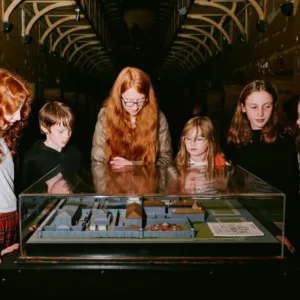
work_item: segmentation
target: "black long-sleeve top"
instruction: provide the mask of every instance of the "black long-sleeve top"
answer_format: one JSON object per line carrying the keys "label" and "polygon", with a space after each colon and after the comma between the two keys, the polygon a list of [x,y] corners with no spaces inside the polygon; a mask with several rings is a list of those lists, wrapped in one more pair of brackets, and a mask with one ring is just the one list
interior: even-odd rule
{"label": "black long-sleeve top", "polygon": [[25,152],[23,161],[22,170],[22,188],[23,190],[27,188],[39,179],[45,175],[53,169],[59,165],[68,172],[75,172],[79,170],[82,164],[82,156],[79,148],[74,145],[68,145],[63,148],[60,152],[53,149],[45,145],[43,141],[37,141],[29,151]]}
{"label": "black long-sleeve top", "polygon": [[261,130],[253,130],[252,142],[245,146],[233,144],[229,145],[226,153],[227,157],[231,160],[234,165],[239,165],[248,171],[289,196],[297,196],[299,192],[299,170],[297,158],[297,154],[294,137],[286,133],[278,136],[274,142],[269,144],[264,143],[260,138],[261,134]]}
{"label": "black long-sleeve top", "polygon": [[264,143],[261,139],[261,130],[253,130],[252,142],[245,146],[233,144],[227,145],[226,155],[234,165],[239,165],[248,171],[274,187],[286,194],[286,220],[285,218],[286,232],[288,237],[292,242],[297,244],[298,236],[298,230],[295,225],[295,218],[297,218],[299,207],[299,167],[297,159],[297,154],[294,137],[287,133],[277,136],[275,142],[268,144]]}

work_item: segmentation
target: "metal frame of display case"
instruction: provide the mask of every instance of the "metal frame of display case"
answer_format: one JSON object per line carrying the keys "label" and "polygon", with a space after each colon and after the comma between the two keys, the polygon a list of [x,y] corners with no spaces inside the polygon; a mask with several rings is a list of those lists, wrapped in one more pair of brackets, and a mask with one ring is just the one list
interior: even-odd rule
{"label": "metal frame of display case", "polygon": [[[180,175],[177,169],[161,169],[157,172],[150,168],[136,166],[123,175],[106,167],[101,170],[101,177],[96,177],[98,186],[100,178],[103,182],[109,178],[109,182],[103,184],[106,190],[89,189],[90,193],[86,193],[79,187],[72,193],[64,191],[60,194],[47,193],[47,187],[45,183],[60,174],[64,173],[59,166],[21,194],[19,199],[20,209],[21,254],[19,258],[19,263],[26,263],[30,261],[72,261],[76,262],[97,261],[192,261],[230,259],[284,259],[284,245],[276,239],[271,231],[276,227],[270,219],[266,224],[266,214],[276,206],[279,219],[284,225],[285,195],[260,180],[239,167],[235,171],[227,167],[226,171],[231,181],[226,188],[221,191],[216,188],[216,177],[212,176],[209,180],[204,179],[207,174],[201,169],[195,169],[193,175],[184,171],[184,175]],[[205,223],[194,223],[198,225],[197,236],[185,238],[170,238],[169,232],[163,233],[168,235],[164,238],[135,238],[137,234],[147,233],[144,228],[140,228],[134,232],[120,227],[122,231],[111,231],[114,235],[108,238],[95,236],[96,232],[89,230],[87,224],[85,229],[78,229],[79,219],[85,211],[111,210],[121,214],[126,210],[126,202],[138,202],[144,212],[144,201],[155,201],[156,199],[166,206],[165,210],[168,214],[166,222],[172,223],[172,205],[177,201],[180,208],[184,201],[193,201],[204,206],[207,222],[230,222],[255,221],[264,233],[264,237],[226,237],[222,238],[212,236]],[[146,185],[143,193],[137,193],[131,189],[128,193],[121,193],[113,194],[108,188],[108,184],[114,189],[119,179],[125,180],[121,185],[131,187],[135,184],[140,188],[136,180],[140,180],[141,174],[145,175]],[[202,185],[192,193],[181,188],[179,183],[185,175],[185,186],[188,176],[196,175]],[[65,215],[64,207],[75,208],[77,216],[76,226],[71,226],[70,220],[66,221],[68,225],[56,225],[63,220],[60,214]],[[60,176],[69,183],[74,191],[74,182],[81,182],[80,176],[69,175]],[[157,185],[148,186],[149,182],[159,182],[164,181],[164,187],[157,191]],[[31,223],[38,227],[34,234],[28,230]],[[121,208],[116,209],[109,207],[114,200]],[[245,183],[241,176],[246,176],[252,187]],[[156,223],[157,214],[153,213],[152,223]],[[174,177],[176,189],[170,190]],[[142,221],[151,222],[150,214]],[[193,215],[183,216],[190,221]],[[123,216],[125,223],[130,221]],[[93,209],[96,203],[99,209]],[[116,224],[112,228],[119,228]],[[85,234],[92,234],[88,238]],[[39,216],[44,213],[43,219]],[[278,234],[285,236],[283,232]],[[30,238],[25,237],[26,233]],[[124,232],[129,235],[124,236]],[[53,233],[53,237],[48,236]],[[93,180],[95,182],[94,172]]]}

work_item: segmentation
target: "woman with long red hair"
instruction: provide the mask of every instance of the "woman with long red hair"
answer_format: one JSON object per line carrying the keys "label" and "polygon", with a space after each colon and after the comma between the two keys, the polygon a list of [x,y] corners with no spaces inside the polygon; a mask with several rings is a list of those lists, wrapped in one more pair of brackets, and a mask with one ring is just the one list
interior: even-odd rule
{"label": "woman with long red hair", "polygon": [[23,128],[30,113],[30,106],[32,98],[32,93],[27,83],[21,78],[3,69],[0,69],[0,245],[7,247],[16,242],[18,221],[17,200],[14,190],[14,166],[13,157],[16,153],[17,142],[20,137]]}
{"label": "woman with long red hair", "polygon": [[166,118],[163,113],[159,110],[158,105],[150,79],[142,70],[132,67],[125,67],[119,74],[116,80],[109,96],[99,113],[97,122],[93,138],[91,157],[93,167],[104,163],[108,163],[117,168],[127,165],[143,165],[156,164],[162,166],[166,166],[173,163],[172,154],[171,139]]}

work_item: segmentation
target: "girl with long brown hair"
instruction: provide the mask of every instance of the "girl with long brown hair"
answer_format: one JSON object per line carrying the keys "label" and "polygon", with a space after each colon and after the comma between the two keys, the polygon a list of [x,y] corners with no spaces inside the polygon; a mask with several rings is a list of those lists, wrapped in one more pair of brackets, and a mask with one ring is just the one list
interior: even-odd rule
{"label": "girl with long brown hair", "polygon": [[163,113],[159,110],[157,101],[149,77],[140,69],[132,67],[125,67],[119,74],[116,80],[109,96],[99,113],[97,122],[93,138],[91,157],[93,167],[102,164],[108,163],[117,168],[127,165],[134,165],[155,164],[165,166],[172,164],[172,156],[171,139],[166,118]]}
{"label": "girl with long brown hair", "polygon": [[21,78],[3,69],[0,69],[0,244],[4,244],[5,248],[16,242],[16,231],[18,222],[17,201],[14,191],[14,168],[13,157],[16,153],[17,142],[21,135],[22,130],[30,113],[30,106],[32,98],[32,93],[27,83]]}
{"label": "girl with long brown hair", "polygon": [[228,149],[229,150],[227,154],[234,164],[240,165],[250,172],[259,177],[263,180],[284,192],[295,190],[295,186],[291,185],[294,179],[289,179],[298,175],[297,166],[297,156],[293,137],[289,128],[279,116],[280,112],[278,111],[277,102],[278,97],[275,89],[272,84],[264,80],[255,80],[246,85],[240,95],[227,137]]}
{"label": "girl with long brown hair", "polygon": [[298,209],[298,194],[299,188],[297,155],[294,138],[290,129],[285,123],[281,117],[281,113],[278,109],[278,97],[275,89],[272,84],[264,80],[254,80],[245,86],[240,95],[227,137],[228,148],[226,154],[234,165],[239,165],[248,171],[276,188],[286,194],[286,217],[287,237],[293,240],[293,236],[298,233],[293,231],[293,215]]}

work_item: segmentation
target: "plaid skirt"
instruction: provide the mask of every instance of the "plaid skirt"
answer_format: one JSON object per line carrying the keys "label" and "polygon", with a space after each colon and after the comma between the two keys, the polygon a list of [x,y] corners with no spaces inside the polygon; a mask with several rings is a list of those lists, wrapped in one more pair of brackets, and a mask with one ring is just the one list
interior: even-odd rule
{"label": "plaid skirt", "polygon": [[3,244],[5,248],[10,246],[15,243],[16,243],[17,239],[17,235],[18,219],[18,214],[17,210],[12,212],[4,213],[0,213],[0,244],[2,243]]}

